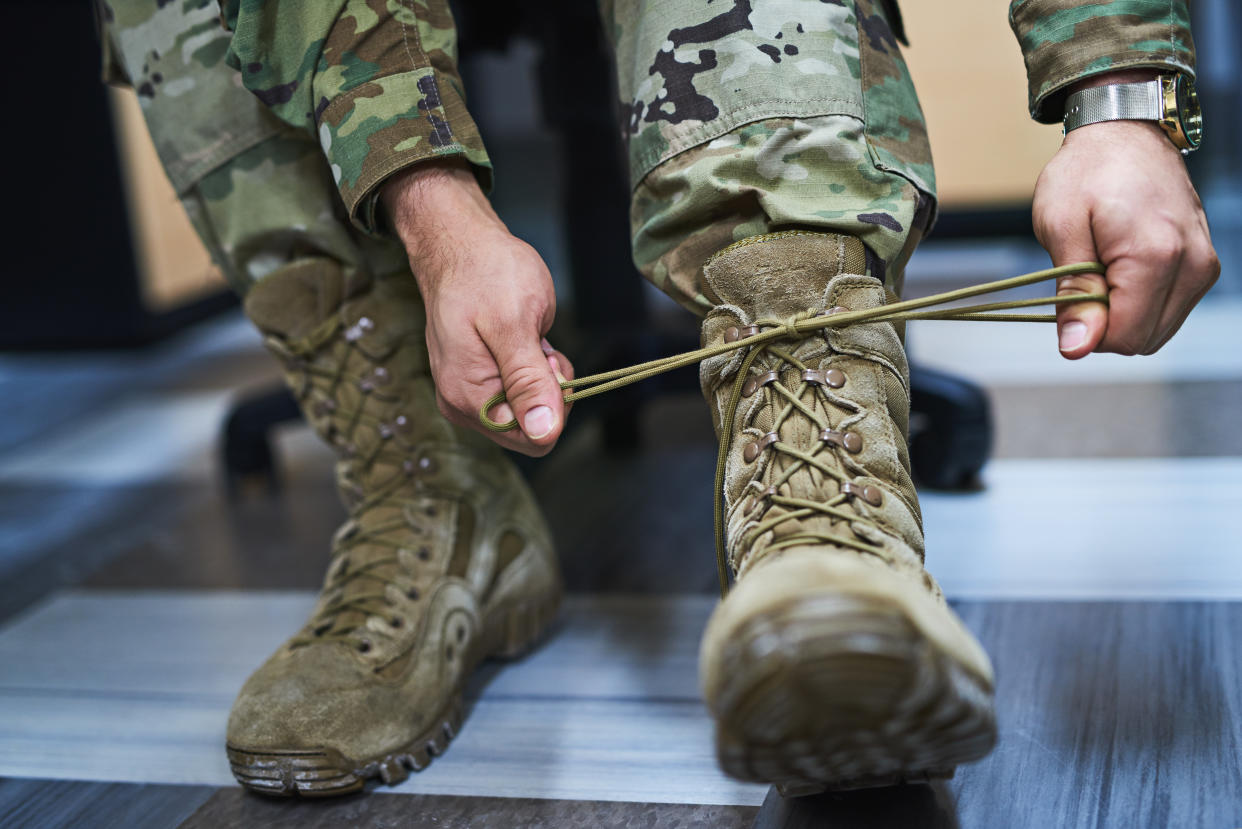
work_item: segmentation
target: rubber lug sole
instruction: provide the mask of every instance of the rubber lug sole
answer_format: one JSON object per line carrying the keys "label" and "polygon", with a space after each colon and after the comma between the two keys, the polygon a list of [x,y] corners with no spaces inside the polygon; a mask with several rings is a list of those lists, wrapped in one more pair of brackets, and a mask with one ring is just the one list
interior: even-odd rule
{"label": "rubber lug sole", "polygon": [[716,746],[723,771],[738,779],[772,783],[787,797],[953,777],[955,766],[986,756],[997,740],[991,688],[929,642],[897,606],[864,597],[832,596],[800,601],[745,623],[725,646],[721,675],[726,678],[709,704],[717,715]]}
{"label": "rubber lug sole", "polygon": [[[461,728],[464,716],[460,686],[444,710],[432,720],[433,725],[404,746],[376,757],[354,760],[331,748],[278,751],[269,750],[257,751],[228,744],[226,748],[232,772],[241,785],[252,791],[271,796],[333,797],[361,791],[370,779],[379,778],[384,785],[398,785],[411,773],[423,770],[438,756],[444,753]],[[513,659],[532,649],[549,631],[556,617],[560,602],[560,594],[544,602],[524,602],[488,616],[483,640],[487,647],[478,649],[486,658]],[[464,683],[471,671],[462,673]],[[474,659],[476,668],[483,657]]]}

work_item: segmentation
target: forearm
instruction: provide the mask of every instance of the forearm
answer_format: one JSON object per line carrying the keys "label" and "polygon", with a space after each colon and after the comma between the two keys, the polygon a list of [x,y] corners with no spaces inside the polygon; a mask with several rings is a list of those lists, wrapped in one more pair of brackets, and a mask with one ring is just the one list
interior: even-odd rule
{"label": "forearm", "polygon": [[[468,163],[460,157],[425,161],[390,176],[381,186],[379,194],[389,227],[405,246],[413,264],[451,256],[453,247],[493,231],[507,234],[507,230],[487,200]],[[414,267],[415,275],[425,292],[435,288],[429,282],[450,269],[437,267]]]}
{"label": "forearm", "polygon": [[1047,124],[1061,120],[1065,96],[1074,88],[1095,82],[1097,78],[1124,70],[1144,70],[1151,72],[1194,72],[1195,54],[1186,1],[1180,0],[1012,0],[1009,13],[1011,26],[1020,44],[1027,68],[1029,104],[1032,117]]}
{"label": "forearm", "polygon": [[282,120],[314,135],[323,150],[352,221],[366,231],[377,232],[381,223],[376,209],[379,189],[393,175],[431,159],[462,158],[485,187],[490,185],[490,163],[477,128],[466,108],[463,88],[457,72],[455,28],[446,0],[412,0],[393,12],[385,0],[345,0],[289,5],[251,0],[232,0],[223,4],[226,21],[234,32],[229,59],[240,70],[243,83]]}

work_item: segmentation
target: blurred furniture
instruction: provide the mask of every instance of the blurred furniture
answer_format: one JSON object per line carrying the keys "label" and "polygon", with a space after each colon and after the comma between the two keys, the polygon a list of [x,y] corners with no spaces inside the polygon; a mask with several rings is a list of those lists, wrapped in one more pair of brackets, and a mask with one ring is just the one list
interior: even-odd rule
{"label": "blurred furniture", "polygon": [[235,298],[211,272],[210,260],[192,232],[161,169],[133,99],[102,85],[99,43],[91,3],[19,0],[5,4],[6,22],[13,31],[55,33],[54,46],[47,37],[17,37],[7,46],[16,66],[38,67],[39,83],[30,83],[29,73],[9,72],[1,82],[14,115],[4,133],[7,189],[12,201],[6,214],[4,302],[0,303],[0,349],[129,347],[150,343],[237,303]]}

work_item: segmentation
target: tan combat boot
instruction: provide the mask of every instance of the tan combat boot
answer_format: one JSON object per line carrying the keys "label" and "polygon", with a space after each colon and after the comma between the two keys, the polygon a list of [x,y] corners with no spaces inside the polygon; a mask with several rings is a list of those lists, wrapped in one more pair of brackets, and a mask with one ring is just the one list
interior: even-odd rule
{"label": "tan combat boot", "polygon": [[287,379],[314,429],[339,450],[338,481],[351,517],[337,532],[323,591],[307,624],[248,679],[234,704],[228,726],[228,754],[236,779],[251,789],[272,794],[333,795],[358,790],[370,776],[395,784],[442,752],[462,722],[461,689],[472,670],[484,657],[517,655],[534,642],[556,614],[562,587],[549,534],[529,489],[499,449],[485,439],[450,426],[437,412],[424,343],[424,310],[412,279],[408,274],[351,286],[334,262],[308,258],[267,276],[247,295],[246,310],[286,369]]}
{"label": "tan combat boot", "polygon": [[[947,605],[937,584],[924,569],[921,518],[906,451],[909,381],[904,348],[892,323],[869,323],[802,334],[705,360],[701,378],[720,440],[729,442],[723,478],[726,551],[737,584],[712,615],[701,646],[701,685],[717,724],[717,750],[723,770],[736,778],[774,783],[789,795],[951,776],[955,765],[984,756],[995,743],[992,668],[982,648]],[[877,307],[887,299],[881,281],[865,275],[863,245],[851,237],[789,231],[746,239],[720,252],[704,266],[709,299],[716,305],[703,324],[704,345],[736,340],[806,316]]]}

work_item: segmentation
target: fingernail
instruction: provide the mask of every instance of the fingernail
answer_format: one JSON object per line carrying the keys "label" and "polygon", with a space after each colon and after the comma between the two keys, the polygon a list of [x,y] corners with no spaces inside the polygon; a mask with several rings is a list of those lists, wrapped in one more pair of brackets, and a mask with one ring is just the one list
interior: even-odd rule
{"label": "fingernail", "polygon": [[530,439],[541,439],[552,432],[555,421],[552,410],[546,406],[537,406],[528,412],[524,420],[524,431]]}
{"label": "fingernail", "polygon": [[541,349],[545,355],[550,355],[555,351],[550,343],[546,338],[541,338]]}
{"label": "fingernail", "polygon": [[1081,346],[1087,337],[1087,325],[1080,321],[1071,321],[1064,324],[1061,329],[1059,343],[1059,347],[1061,351],[1071,351]]}

